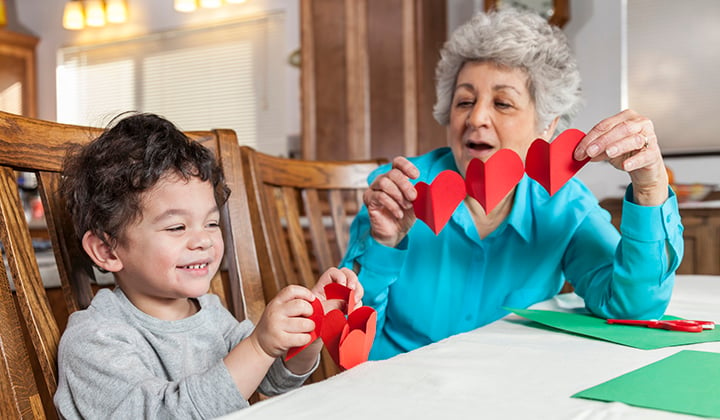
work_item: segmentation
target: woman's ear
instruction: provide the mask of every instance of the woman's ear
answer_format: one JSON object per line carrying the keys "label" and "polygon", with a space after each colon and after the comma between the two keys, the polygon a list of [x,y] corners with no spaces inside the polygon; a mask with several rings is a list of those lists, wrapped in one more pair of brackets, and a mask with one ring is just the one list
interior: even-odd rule
{"label": "woman's ear", "polygon": [[553,119],[543,131],[542,133],[542,137],[549,142],[553,137],[559,121],[559,116]]}
{"label": "woman's ear", "polygon": [[99,267],[109,272],[119,272],[124,266],[112,248],[99,237],[90,231],[87,231],[82,238],[82,245],[85,251],[94,263]]}

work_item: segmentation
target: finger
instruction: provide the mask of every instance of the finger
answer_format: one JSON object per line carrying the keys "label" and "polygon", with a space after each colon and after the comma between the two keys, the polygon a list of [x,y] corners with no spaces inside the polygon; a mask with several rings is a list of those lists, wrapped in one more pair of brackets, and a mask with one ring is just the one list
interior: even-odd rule
{"label": "finger", "polygon": [[309,306],[312,306],[308,303],[311,302],[315,299],[315,295],[308,289],[304,287],[297,285],[290,285],[280,290],[273,300],[281,304],[289,302],[293,300],[303,300],[307,302]]}
{"label": "finger", "polygon": [[597,158],[605,152],[609,145],[622,138],[637,134],[645,129],[644,133],[650,133],[654,132],[651,121],[646,118],[640,116],[632,110],[627,110],[603,120],[594,126],[581,141],[576,148],[574,156],[576,160],[581,160],[588,157]]}
{"label": "finger", "polygon": [[368,190],[365,195],[364,201],[366,206],[372,217],[373,211],[379,211],[391,215],[396,219],[401,219],[404,215],[404,208],[393,198],[384,192],[378,191],[372,191]]}
{"label": "finger", "polygon": [[333,267],[325,271],[331,282],[340,284],[347,287],[347,277],[346,273],[342,270],[335,267]]}
{"label": "finger", "polygon": [[650,141],[649,137],[640,132],[640,133],[633,134],[619,140],[609,145],[605,151],[605,153],[610,159],[626,154],[637,151],[641,151],[646,148]]}
{"label": "finger", "polygon": [[385,193],[395,201],[403,208],[408,208],[412,206],[412,201],[416,199],[417,193],[414,186],[409,180],[406,175],[397,170],[393,169],[384,175],[376,179],[370,186],[371,190]]}
{"label": "finger", "polygon": [[419,171],[415,165],[410,162],[407,158],[400,156],[394,158],[392,164],[392,168],[398,170],[405,176],[411,179],[416,179],[420,175]]}
{"label": "finger", "polygon": [[293,318],[289,318],[287,322],[284,327],[284,332],[292,334],[306,334],[314,331],[316,326],[314,321],[308,318],[298,317]]}

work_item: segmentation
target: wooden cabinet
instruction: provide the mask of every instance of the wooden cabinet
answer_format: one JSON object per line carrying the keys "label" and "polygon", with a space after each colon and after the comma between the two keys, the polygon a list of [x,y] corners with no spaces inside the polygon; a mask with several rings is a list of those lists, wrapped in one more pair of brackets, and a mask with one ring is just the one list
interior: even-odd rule
{"label": "wooden cabinet", "polygon": [[435,100],[434,73],[441,46],[447,37],[446,0],[301,0],[301,82],[302,158],[312,160],[336,160],[390,158],[399,155],[415,155],[446,145],[445,130],[432,118],[432,107]]}
{"label": "wooden cabinet", "polygon": [[0,110],[32,117],[36,117],[36,66],[35,49],[38,39],[32,36],[13,32],[0,28]]}
{"label": "wooden cabinet", "polygon": [[[679,274],[705,274],[720,275],[720,207],[705,207],[693,205],[693,208],[681,207],[680,213],[684,229],[684,258],[677,272]],[[622,201],[618,199],[605,199],[600,204],[611,213],[613,224],[619,228]]]}

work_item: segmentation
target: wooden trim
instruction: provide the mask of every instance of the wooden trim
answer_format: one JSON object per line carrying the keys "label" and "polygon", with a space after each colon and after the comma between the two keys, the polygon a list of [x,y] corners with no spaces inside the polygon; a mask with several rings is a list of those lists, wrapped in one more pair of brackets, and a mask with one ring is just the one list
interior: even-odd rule
{"label": "wooden trim", "polygon": [[310,160],[316,159],[317,149],[316,125],[317,121],[316,116],[316,99],[314,35],[313,31],[314,23],[312,7],[312,0],[301,0],[300,7],[301,37],[301,64],[300,68],[301,88],[301,154],[303,159]]}
{"label": "wooden trim", "polygon": [[418,138],[418,74],[417,69],[419,65],[417,46],[416,40],[418,36],[416,16],[420,11],[415,0],[402,0],[402,29],[403,51],[403,117],[404,135],[403,154],[406,156],[415,156],[418,152],[417,144]]}
{"label": "wooden trim", "polygon": [[346,26],[346,66],[347,76],[346,81],[347,131],[348,159],[353,160],[366,159],[370,158],[370,131],[369,88],[369,69],[367,45],[367,0],[345,0]]}

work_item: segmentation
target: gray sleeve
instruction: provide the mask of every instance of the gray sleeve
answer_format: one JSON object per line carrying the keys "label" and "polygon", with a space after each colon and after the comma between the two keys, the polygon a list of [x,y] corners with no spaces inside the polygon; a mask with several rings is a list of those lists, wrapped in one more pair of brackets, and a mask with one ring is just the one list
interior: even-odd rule
{"label": "gray sleeve", "polygon": [[[258,390],[265,395],[271,396],[280,394],[299,387],[303,384],[312,373],[316,370],[319,365],[319,357],[311,370],[305,374],[299,375],[295,374],[286,368],[281,358],[276,359],[263,380],[260,384]],[[250,321],[246,320],[238,324],[236,328],[232,328],[230,336],[231,347],[233,347],[248,336],[254,330],[254,326]]]}

